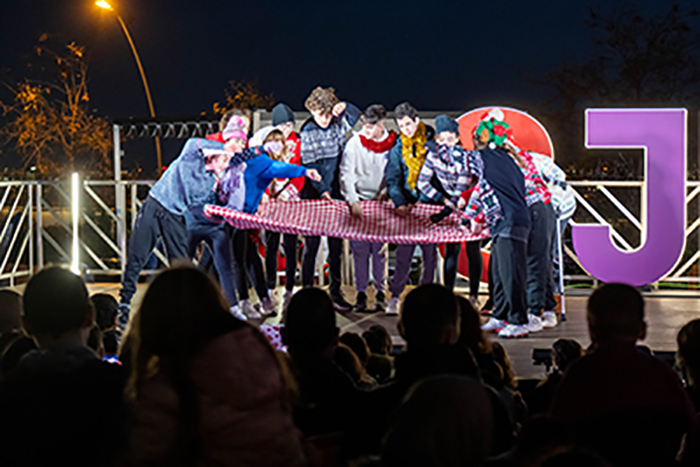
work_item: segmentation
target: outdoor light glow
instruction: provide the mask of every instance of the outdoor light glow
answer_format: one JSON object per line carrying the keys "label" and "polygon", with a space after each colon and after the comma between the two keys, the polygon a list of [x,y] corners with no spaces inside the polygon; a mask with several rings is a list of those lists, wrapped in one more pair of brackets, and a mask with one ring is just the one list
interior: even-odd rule
{"label": "outdoor light glow", "polygon": [[79,210],[80,206],[79,201],[79,177],[77,172],[73,172],[71,178],[71,201],[72,223],[72,247],[71,256],[72,260],[70,269],[74,274],[78,275],[80,274],[79,261]]}
{"label": "outdoor light glow", "polygon": [[110,4],[103,0],[101,0],[96,2],[96,5],[101,8],[109,10],[112,10],[112,8]]}

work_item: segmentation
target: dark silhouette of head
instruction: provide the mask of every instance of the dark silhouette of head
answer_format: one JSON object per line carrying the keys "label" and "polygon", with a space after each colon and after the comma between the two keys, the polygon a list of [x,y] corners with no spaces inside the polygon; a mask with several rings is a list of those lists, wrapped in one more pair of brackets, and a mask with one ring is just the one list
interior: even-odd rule
{"label": "dark silhouette of head", "polygon": [[116,324],[116,319],[119,308],[117,300],[111,295],[104,293],[93,294],[90,298],[95,308],[96,314],[96,321],[101,331],[105,331],[115,328]]}
{"label": "dark silhouette of head", "polygon": [[700,382],[700,319],[696,319],[689,322],[682,327],[677,336],[677,343],[678,347],[676,357],[677,362],[684,374],[689,385],[696,387]]}
{"label": "dark silhouette of head", "polygon": [[308,288],[297,292],[290,301],[287,310],[285,325],[282,331],[283,342],[288,346],[290,354],[322,354],[331,358],[338,343],[338,338],[339,331],[336,325],[336,317],[331,299],[327,292],[317,288]]}
{"label": "dark silhouette of head", "polygon": [[20,294],[10,289],[2,289],[0,292],[0,335],[12,330],[17,330],[22,328],[21,316],[22,308],[22,298]]}
{"label": "dark silhouette of head", "polygon": [[613,341],[630,343],[634,344],[637,340],[644,339],[646,332],[646,324],[644,320],[644,300],[640,293],[633,287],[625,284],[617,283],[609,283],[601,286],[593,292],[588,301],[587,310],[587,317],[590,337],[594,344],[601,344]]}
{"label": "dark silhouette of head", "polygon": [[459,338],[460,320],[460,312],[455,295],[448,289],[438,284],[425,284],[414,289],[407,295],[402,305],[401,318],[399,325],[399,330],[406,341],[408,349],[432,347],[443,344],[455,344]]}

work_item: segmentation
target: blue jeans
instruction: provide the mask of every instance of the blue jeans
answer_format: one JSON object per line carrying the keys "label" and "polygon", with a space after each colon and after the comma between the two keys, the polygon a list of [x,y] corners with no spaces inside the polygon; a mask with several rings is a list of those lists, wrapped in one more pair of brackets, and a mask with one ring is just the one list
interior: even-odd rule
{"label": "blue jeans", "polygon": [[200,242],[204,241],[212,251],[213,261],[223,293],[230,307],[238,304],[238,300],[236,290],[236,285],[239,280],[240,271],[237,263],[234,258],[231,246],[231,235],[232,227],[227,224],[209,224],[199,223],[188,230],[189,246],[189,256],[193,257],[196,249]]}

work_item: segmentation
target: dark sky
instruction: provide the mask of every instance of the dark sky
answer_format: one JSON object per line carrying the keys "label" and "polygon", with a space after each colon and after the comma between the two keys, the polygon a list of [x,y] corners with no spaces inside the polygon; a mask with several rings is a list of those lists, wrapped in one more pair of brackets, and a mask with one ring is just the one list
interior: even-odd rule
{"label": "dark sky", "polygon": [[[389,108],[406,99],[422,110],[466,110],[488,104],[512,105],[534,113],[543,91],[530,81],[564,61],[579,61],[591,54],[591,34],[585,24],[588,7],[602,1],[520,0],[480,1],[420,1],[364,0],[349,2],[334,0],[272,1],[112,0],[132,33],[146,70],[159,118],[211,112],[213,101],[221,100],[228,81],[259,78],[261,89],[300,111],[307,93],[316,85],[334,86],[339,96],[362,107],[379,101]],[[0,64],[4,81],[24,77],[24,64],[43,32],[87,47],[89,61],[91,98],[100,113],[114,118],[149,116],[141,82],[128,44],[114,16],[96,7],[93,0],[3,0],[0,9]],[[649,10],[663,1],[647,1]]]}

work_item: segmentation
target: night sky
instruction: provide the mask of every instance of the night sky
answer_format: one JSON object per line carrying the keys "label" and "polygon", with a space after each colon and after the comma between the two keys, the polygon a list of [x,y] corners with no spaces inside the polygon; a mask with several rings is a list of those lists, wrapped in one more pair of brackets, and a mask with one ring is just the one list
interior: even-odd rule
{"label": "night sky", "polygon": [[[518,107],[537,115],[537,106],[546,92],[533,81],[566,61],[574,62],[588,59],[592,51],[591,33],[585,23],[589,6],[610,3],[594,0],[577,2],[504,0],[489,2],[459,1],[320,1],[280,2],[274,1],[111,0],[129,27],[145,67],[158,116],[164,118],[211,113],[213,101],[222,100],[228,81],[258,78],[261,90],[301,111],[306,94],[316,85],[335,86],[338,96],[362,107],[379,101],[389,108],[407,99],[420,110],[467,110],[481,105],[498,104]],[[0,79],[11,82],[26,75],[24,64],[42,33],[87,47],[89,65],[91,101],[101,114],[111,118],[148,117],[148,109],[140,79],[129,46],[113,14],[95,7],[93,0],[4,0],[0,9]],[[661,1],[648,1],[644,8],[651,12]],[[166,161],[176,154],[165,154]]]}

